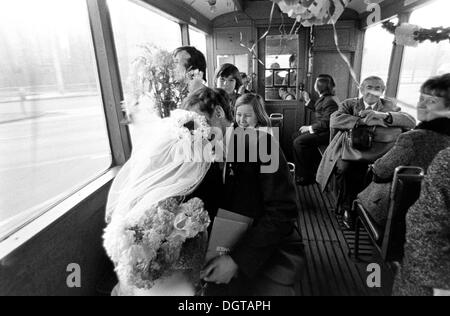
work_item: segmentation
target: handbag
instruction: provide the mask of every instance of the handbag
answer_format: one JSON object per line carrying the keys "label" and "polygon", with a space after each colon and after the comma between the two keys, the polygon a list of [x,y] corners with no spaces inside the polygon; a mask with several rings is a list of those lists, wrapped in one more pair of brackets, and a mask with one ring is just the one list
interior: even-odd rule
{"label": "handbag", "polygon": [[358,150],[367,150],[371,149],[373,145],[373,141],[375,133],[376,127],[360,126],[356,126],[356,127],[350,130],[349,134],[350,146]]}
{"label": "handbag", "polygon": [[385,155],[393,148],[398,137],[402,132],[402,128],[393,128],[375,127],[377,128],[372,128],[373,132],[363,132],[359,128],[355,133],[355,129],[345,132],[342,142],[342,160],[351,161],[373,163]]}

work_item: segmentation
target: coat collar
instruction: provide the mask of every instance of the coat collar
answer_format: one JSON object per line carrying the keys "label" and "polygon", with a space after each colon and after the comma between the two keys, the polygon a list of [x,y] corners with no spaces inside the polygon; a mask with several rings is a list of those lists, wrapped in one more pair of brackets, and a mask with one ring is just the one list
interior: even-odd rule
{"label": "coat collar", "polygon": [[[366,107],[365,103],[363,98],[360,98],[358,102],[358,110],[360,111],[365,109]],[[373,110],[378,111],[382,111],[384,107],[383,104],[382,99],[380,99]]]}

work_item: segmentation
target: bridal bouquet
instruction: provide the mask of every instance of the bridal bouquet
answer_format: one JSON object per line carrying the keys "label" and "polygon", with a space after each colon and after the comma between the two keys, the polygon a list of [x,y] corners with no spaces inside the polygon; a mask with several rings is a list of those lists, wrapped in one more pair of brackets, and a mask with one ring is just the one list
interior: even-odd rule
{"label": "bridal bouquet", "polygon": [[140,289],[150,289],[154,286],[156,281],[170,276],[174,271],[196,269],[202,266],[204,260],[205,244],[200,240],[196,243],[195,238],[203,238],[200,234],[205,232],[210,223],[210,219],[201,200],[195,198],[185,203],[181,203],[181,198],[169,198],[149,208],[140,218],[128,222],[126,228],[123,232],[123,238],[116,249],[119,256],[115,258],[118,262],[117,271],[119,279]]}

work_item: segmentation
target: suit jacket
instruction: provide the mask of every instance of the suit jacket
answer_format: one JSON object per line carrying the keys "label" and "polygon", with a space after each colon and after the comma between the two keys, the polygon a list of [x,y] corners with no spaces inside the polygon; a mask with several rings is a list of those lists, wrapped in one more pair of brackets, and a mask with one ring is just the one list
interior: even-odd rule
{"label": "suit jacket", "polygon": [[430,166],[422,186],[421,196],[415,205],[409,210],[406,220],[407,227],[405,251],[401,272],[395,281],[394,294],[412,296],[433,294],[433,289],[450,290],[450,169],[450,147],[437,155]]}
{"label": "suit jacket", "polygon": [[[245,237],[239,243],[231,255],[246,279],[252,279],[264,272],[269,262],[273,263],[274,254],[282,245],[285,239],[292,235],[295,223],[298,217],[297,200],[295,188],[287,162],[281,149],[275,140],[276,148],[270,148],[277,156],[279,163],[279,168],[273,173],[261,173],[261,166],[266,165],[258,158],[258,162],[253,162],[247,156],[244,162],[236,162],[236,156],[227,158],[225,184],[223,182],[223,173],[220,169],[219,164],[213,164],[203,182],[192,196],[202,198],[213,221],[218,207],[253,218],[254,224]],[[273,140],[272,136],[261,131],[257,131],[257,139],[247,139],[246,150],[255,146],[259,148],[264,137],[269,141]],[[238,142],[234,145],[236,154]]]}
{"label": "suit jacket", "polygon": [[[331,122],[330,124],[332,129],[343,130],[348,130],[353,129],[360,120],[359,115],[361,111],[365,110],[365,106],[363,98],[359,99],[350,99],[343,102],[339,107],[338,111],[331,116]],[[413,129],[416,125],[416,120],[410,115],[401,111],[401,109],[388,100],[380,99],[374,109],[376,111],[387,113],[391,113],[394,122],[388,126],[391,127],[402,127],[405,131]]]}
{"label": "suit jacket", "polygon": [[[320,185],[324,191],[337,162],[342,158],[342,141],[345,135],[342,131],[347,131],[355,127],[360,120],[359,113],[365,109],[365,105],[363,99],[350,99],[345,101],[339,106],[339,110],[331,115],[331,119],[330,124],[332,140],[325,153],[319,167],[316,180]],[[416,126],[416,121],[412,116],[406,113],[402,112],[400,108],[394,106],[392,102],[385,100],[380,100],[374,110],[387,113],[391,113],[393,121],[388,127],[399,127],[406,131],[412,129]]]}
{"label": "suit jacket", "polygon": [[225,188],[222,202],[223,208],[255,219],[254,224],[247,234],[239,243],[231,255],[245,277],[251,279],[263,272],[267,264],[272,258],[276,250],[282,246],[284,240],[292,234],[296,220],[298,216],[296,191],[285,156],[278,144],[270,135],[258,130],[256,139],[250,138],[246,144],[246,148],[260,148],[261,143],[273,141],[271,151],[276,155],[280,166],[272,173],[261,172],[261,167],[269,164],[261,162],[259,157],[257,162],[253,162],[246,157],[246,162],[227,162],[227,168],[225,180]]}
{"label": "suit jacket", "polygon": [[315,133],[319,135],[322,134],[330,134],[330,125],[331,115],[338,110],[339,106],[338,105],[338,100],[334,95],[328,94],[321,97],[314,105],[312,101],[306,106],[315,113],[316,122],[312,124],[312,128]]}

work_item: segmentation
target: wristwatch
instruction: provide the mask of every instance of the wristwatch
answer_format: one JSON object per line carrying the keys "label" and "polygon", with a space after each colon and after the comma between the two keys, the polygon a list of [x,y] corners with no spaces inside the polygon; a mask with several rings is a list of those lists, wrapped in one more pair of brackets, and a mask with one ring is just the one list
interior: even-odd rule
{"label": "wristwatch", "polygon": [[387,113],[388,115],[384,120],[385,123],[389,124],[389,125],[393,123],[393,117],[391,113]]}

